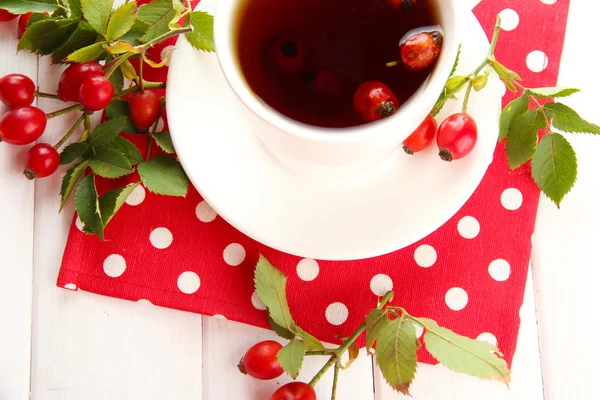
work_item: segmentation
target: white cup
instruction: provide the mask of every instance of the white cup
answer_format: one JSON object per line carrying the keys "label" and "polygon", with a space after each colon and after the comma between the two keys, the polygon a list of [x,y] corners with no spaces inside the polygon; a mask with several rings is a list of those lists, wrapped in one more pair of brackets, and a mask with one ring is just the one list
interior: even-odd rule
{"label": "white cup", "polygon": [[214,36],[217,54],[221,68],[229,84],[249,112],[245,113],[256,135],[260,137],[266,146],[284,160],[313,167],[333,169],[347,173],[354,173],[375,165],[394,152],[400,150],[402,142],[421,124],[434,105],[444,86],[453,66],[459,44],[456,6],[452,0],[432,0],[433,6],[440,12],[438,20],[444,34],[444,43],[437,63],[429,78],[425,81],[413,96],[403,104],[393,116],[376,122],[349,128],[326,128],[311,126],[291,119],[277,112],[265,103],[250,89],[239,66],[236,44],[236,30],[231,28],[236,24],[238,8],[245,0],[219,0],[215,16],[214,29]]}

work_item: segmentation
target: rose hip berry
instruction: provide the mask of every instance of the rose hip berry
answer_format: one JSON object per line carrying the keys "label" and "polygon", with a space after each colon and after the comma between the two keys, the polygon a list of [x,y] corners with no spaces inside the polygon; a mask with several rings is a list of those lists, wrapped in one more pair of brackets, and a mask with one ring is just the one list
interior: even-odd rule
{"label": "rose hip berry", "polygon": [[317,400],[316,394],[313,388],[307,384],[302,382],[292,382],[285,385],[280,388],[271,396],[270,400]]}
{"label": "rose hip berry", "polygon": [[155,92],[148,90],[144,90],[146,91],[140,92],[129,101],[129,116],[135,127],[139,130],[145,130],[152,126],[158,118],[160,114],[160,98]]}
{"label": "rose hip berry", "polygon": [[262,380],[267,380],[274,379],[282,375],[284,371],[277,358],[277,353],[283,347],[280,343],[273,341],[263,341],[251,347],[243,357],[239,363],[238,367],[242,373],[249,375],[254,378]]}
{"label": "rose hip berry", "polygon": [[24,75],[18,74],[10,74],[0,79],[0,101],[10,108],[24,106],[28,106],[32,104],[34,100],[35,90],[35,85],[31,79]]}
{"label": "rose hip berry", "polygon": [[466,157],[475,147],[477,140],[477,127],[476,123],[472,117],[465,113],[458,113],[450,116],[440,125],[437,135],[437,144],[440,151],[439,155],[445,161],[452,161]]}
{"label": "rose hip berry", "polygon": [[0,22],[4,22],[9,21],[17,17],[17,15],[14,15],[5,10],[1,9],[0,10]]}
{"label": "rose hip berry", "polygon": [[47,119],[45,113],[36,107],[28,106],[14,108],[4,115],[0,120],[0,140],[10,144],[23,145],[31,143],[38,139],[43,133],[46,127]]}
{"label": "rose hip berry", "polygon": [[35,145],[28,151],[27,169],[23,172],[28,179],[41,178],[49,176],[53,174],[57,170],[60,163],[60,158],[59,154],[55,148],[48,144],[42,143]]}
{"label": "rose hip berry", "polygon": [[84,63],[77,63],[73,64],[63,71],[60,78],[58,88],[58,94],[62,100],[78,102],[79,100],[79,93],[82,83],[87,77],[95,75],[103,76],[104,72],[102,67],[96,60]]}
{"label": "rose hip berry", "polygon": [[281,37],[275,41],[269,49],[268,54],[269,59],[272,66],[277,73],[286,76],[300,76],[304,72],[308,65],[309,59],[309,51],[305,44],[295,38],[289,37]]}
{"label": "rose hip berry", "polygon": [[401,8],[406,11],[408,11],[412,10],[415,6],[417,2],[417,0],[386,0],[387,3],[392,7],[397,9]]}
{"label": "rose hip berry", "polygon": [[398,100],[390,88],[386,85],[378,81],[368,81],[359,86],[355,93],[353,102],[355,111],[362,120],[366,122],[370,122],[382,119],[390,116],[396,112],[400,104]]}
{"label": "rose hip berry", "polygon": [[330,69],[323,68],[310,75],[310,80],[309,90],[314,94],[321,97],[329,99],[334,99],[339,97],[343,94],[345,83],[342,75]]}
{"label": "rose hip berry", "polygon": [[114,88],[111,82],[103,76],[96,75],[92,75],[85,78],[80,88],[79,100],[83,106],[88,111],[97,111],[102,110],[107,107],[110,103],[114,94]]}
{"label": "rose hip berry", "polygon": [[410,38],[400,45],[400,58],[406,69],[413,71],[419,71],[428,68],[438,57],[440,53],[443,41],[443,37],[441,33],[437,31],[432,32],[425,32],[416,34],[410,37]]}
{"label": "rose hip berry", "polygon": [[437,130],[437,122],[432,115],[428,115],[421,125],[403,142],[403,148],[407,154],[411,155],[425,149],[434,141]]}

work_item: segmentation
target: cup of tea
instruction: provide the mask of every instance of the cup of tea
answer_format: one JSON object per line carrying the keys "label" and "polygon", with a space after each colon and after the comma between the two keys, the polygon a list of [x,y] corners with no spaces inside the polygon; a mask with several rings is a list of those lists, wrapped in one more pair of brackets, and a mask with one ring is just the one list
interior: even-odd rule
{"label": "cup of tea", "polygon": [[[219,62],[227,81],[241,102],[243,112],[255,133],[272,153],[285,160],[302,164],[354,172],[373,166],[400,149],[404,140],[421,124],[436,102],[452,69],[459,44],[456,7],[451,0],[219,0],[215,16],[214,37]],[[401,64],[393,66],[386,65],[400,58],[400,45],[409,32],[439,30],[444,38],[441,50],[435,62],[425,70],[413,71]],[[354,97],[359,85],[371,81],[381,82],[391,90],[397,99],[397,108],[391,116],[375,121],[366,121],[357,110]]]}

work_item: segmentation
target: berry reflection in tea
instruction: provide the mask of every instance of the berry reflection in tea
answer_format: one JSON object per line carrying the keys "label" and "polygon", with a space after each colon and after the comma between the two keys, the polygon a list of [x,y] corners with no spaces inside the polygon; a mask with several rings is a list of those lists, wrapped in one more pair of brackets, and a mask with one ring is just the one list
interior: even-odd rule
{"label": "berry reflection in tea", "polygon": [[240,67],[251,90],[269,106],[287,117],[309,125],[339,128],[356,126],[390,116],[417,91],[432,71],[444,40],[440,31],[433,28],[436,24],[435,13],[428,0],[247,0],[240,5],[236,27],[237,50]]}

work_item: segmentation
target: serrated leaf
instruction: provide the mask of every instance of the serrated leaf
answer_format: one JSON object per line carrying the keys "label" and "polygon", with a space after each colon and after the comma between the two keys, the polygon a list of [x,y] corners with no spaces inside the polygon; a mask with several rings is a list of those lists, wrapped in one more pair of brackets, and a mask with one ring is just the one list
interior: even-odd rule
{"label": "serrated leaf", "polygon": [[105,50],[111,54],[116,55],[126,53],[128,52],[135,53],[137,52],[135,48],[130,43],[123,41],[119,41],[114,43],[106,44],[103,46]]}
{"label": "serrated leaf", "polygon": [[140,182],[136,182],[122,188],[118,188],[110,191],[100,198],[99,203],[103,226],[106,227],[116,213],[123,205],[130,194],[139,186]]}
{"label": "serrated leaf", "polygon": [[[143,182],[146,188],[154,193],[172,196],[180,196],[184,197],[187,193],[189,181],[180,163],[172,157],[168,155],[160,154],[148,161],[138,164],[138,171]],[[275,318],[275,322],[279,323]]]}
{"label": "serrated leaf", "polygon": [[215,48],[213,28],[214,19],[212,15],[202,11],[195,11],[189,15],[191,25],[193,26],[193,31],[186,34],[186,37],[192,46],[201,51],[214,52]]}
{"label": "serrated leaf", "polygon": [[104,35],[106,31],[113,6],[114,0],[81,0],[81,7],[83,15],[92,28],[99,34]]}
{"label": "serrated leaf", "polygon": [[73,165],[65,174],[62,180],[60,193],[61,195],[61,202],[59,212],[62,210],[76,185],[85,173],[89,165],[89,161],[86,160],[78,164]]}
{"label": "serrated leaf", "polygon": [[564,132],[575,133],[581,133],[600,134],[600,126],[585,120],[575,111],[569,107],[561,103],[549,103],[543,106],[547,116],[552,119],[552,124],[555,128]]}
{"label": "serrated leaf", "polygon": [[71,12],[71,17],[76,18],[80,18],[81,16],[81,0],[68,0],[69,8]]}
{"label": "serrated leaf", "polygon": [[542,129],[547,125],[543,114],[539,110],[535,109],[520,115],[513,119],[508,131],[506,145],[506,150],[510,168],[514,169],[524,164],[532,158],[535,153],[538,141],[538,130]]}
{"label": "serrated leaf", "polygon": [[54,64],[65,62],[65,58],[77,50],[91,45],[95,43],[98,36],[98,34],[90,28],[88,24],[83,21],[80,21],[76,29],[62,46],[52,54],[52,60]]}
{"label": "serrated leaf", "polygon": [[306,349],[311,350],[324,350],[325,348],[321,341],[320,342],[317,338],[303,330],[303,329],[296,325],[294,325],[293,330],[298,333],[303,340]]}
{"label": "serrated leaf", "polygon": [[349,357],[348,361],[344,364],[341,364],[341,369],[345,370],[349,368],[358,357],[360,352],[359,349],[358,345],[354,341],[349,347],[347,352],[348,352]]}
{"label": "serrated leaf", "polygon": [[137,133],[137,131],[129,118],[129,113],[128,109],[129,105],[128,101],[119,99],[115,99],[117,100],[113,100],[105,110],[107,115],[109,119],[115,119],[120,117],[124,117],[125,119],[124,125],[121,129],[122,132]]}
{"label": "serrated leaf", "polygon": [[580,92],[580,90],[575,88],[546,87],[542,88],[538,88],[530,89],[527,90],[535,97],[539,99],[561,98],[568,97],[576,93]]}
{"label": "serrated leaf", "polygon": [[121,93],[123,89],[124,85],[124,77],[121,69],[119,68],[115,70],[114,70],[109,79],[113,85],[115,92],[117,95]]}
{"label": "serrated leaf", "polygon": [[255,269],[254,280],[256,292],[259,298],[267,308],[270,316],[274,322],[292,332],[296,324],[292,318],[286,296],[286,277],[276,268],[261,254]]}
{"label": "serrated leaf", "polygon": [[456,57],[454,62],[453,67],[449,76],[452,77],[456,72],[458,68],[460,62],[460,58],[462,50],[462,44],[459,44],[459,45]]}
{"label": "serrated leaf", "polygon": [[291,340],[295,338],[296,334],[286,328],[283,327],[275,323],[269,315],[267,313],[267,320],[269,325],[276,334],[281,337],[285,339]]}
{"label": "serrated leaf", "polygon": [[135,2],[130,2],[122,5],[115,10],[110,18],[107,28],[105,38],[110,41],[118,39],[129,31],[134,25],[136,18],[135,16],[136,6]]}
{"label": "serrated leaf", "polygon": [[90,161],[90,166],[95,174],[103,177],[112,179],[121,177],[133,172],[132,166],[126,157],[117,151],[113,149],[103,147],[95,148],[95,153],[93,157]]}
{"label": "serrated leaf", "polygon": [[495,60],[493,60],[492,63],[492,67],[502,81],[503,81],[507,88],[513,92],[516,92],[516,88],[513,82],[513,77],[509,74],[509,70],[501,64]]}
{"label": "serrated leaf", "polygon": [[543,137],[539,144],[532,161],[532,175],[534,180],[538,186],[544,193],[548,197],[559,207],[566,194],[570,192],[574,185],[577,179],[578,166],[576,154],[569,142],[560,134],[551,132]]}
{"label": "serrated leaf", "polygon": [[31,12],[43,13],[44,12],[51,12],[55,11],[58,7],[57,0],[0,0],[0,9],[4,9],[11,13],[16,15]]}
{"label": "serrated leaf", "polygon": [[292,340],[285,346],[278,351],[277,358],[281,366],[293,379],[297,378],[303,363],[304,357],[305,348],[302,342],[296,340]]}
{"label": "serrated leaf", "polygon": [[448,329],[439,326],[435,321],[424,318],[418,319],[425,327],[424,342],[429,353],[442,364],[457,372],[468,374],[482,379],[497,380],[508,384],[510,380],[510,373],[506,361],[498,356],[500,353],[496,347],[486,342],[472,339],[457,334]]}
{"label": "serrated leaf", "polygon": [[136,45],[141,44],[141,39],[146,33],[149,27],[149,25],[141,21],[140,22],[136,17],[136,21],[133,26],[132,29],[120,38],[121,41],[125,41],[131,44]]}
{"label": "serrated leaf", "polygon": [[117,151],[125,156],[128,160],[132,166],[144,161],[140,151],[137,146],[122,136],[118,136],[103,147],[110,148]]}
{"label": "serrated leaf", "polygon": [[366,347],[368,352],[372,348],[381,332],[387,325],[389,321],[388,313],[380,309],[374,309],[367,315],[366,322]]}
{"label": "serrated leaf", "polygon": [[175,153],[174,145],[173,145],[170,134],[169,132],[157,132],[152,134],[152,136],[155,140],[158,146],[164,151],[170,154]]}
{"label": "serrated leaf", "polygon": [[104,237],[104,232],[97,193],[93,174],[91,174],[82,179],[75,192],[75,205],[79,218],[84,223],[83,232],[90,234],[97,234],[103,241]]}
{"label": "serrated leaf", "polygon": [[472,84],[474,89],[478,92],[485,88],[488,82],[490,71],[478,76],[472,80]]}
{"label": "serrated leaf", "polygon": [[28,50],[34,53],[42,55],[48,55],[61,48],[77,28],[78,21],[74,20],[58,20],[46,19],[33,24],[28,28],[19,42],[18,47],[19,50]]}
{"label": "serrated leaf", "polygon": [[47,15],[42,13],[35,13],[31,15],[27,23],[27,27],[31,26],[32,25],[37,22],[44,20],[50,19],[51,18]]}
{"label": "serrated leaf", "polygon": [[74,161],[78,158],[82,156],[90,147],[88,143],[84,142],[78,142],[70,144],[64,148],[60,155],[60,164],[65,165],[69,164]]}
{"label": "serrated leaf", "polygon": [[528,110],[529,106],[529,98],[524,92],[522,95],[508,104],[502,111],[500,118],[499,141],[501,141],[507,135],[512,121],[516,117],[524,113]]}
{"label": "serrated leaf", "polygon": [[96,60],[103,52],[103,43],[94,43],[93,45],[87,46],[76,51],[72,53],[67,57],[67,61],[70,62],[84,63],[90,61]]}
{"label": "serrated leaf", "polygon": [[383,375],[387,382],[394,390],[399,391],[405,395],[409,395],[409,388],[414,378],[417,366],[417,357],[416,353],[418,346],[415,328],[411,321],[406,320],[396,319],[388,324],[381,332],[377,341],[376,356],[376,360]]}
{"label": "serrated leaf", "polygon": [[156,0],[139,8],[137,17],[139,21],[143,22],[147,25],[147,29],[140,41],[146,42],[156,37],[169,31],[169,24],[176,14],[176,11],[173,9],[172,0]]}
{"label": "serrated leaf", "polygon": [[91,132],[90,137],[90,143],[93,147],[102,146],[110,142],[117,137],[122,130],[127,120],[123,117],[115,117],[117,118],[112,118],[99,125]]}

